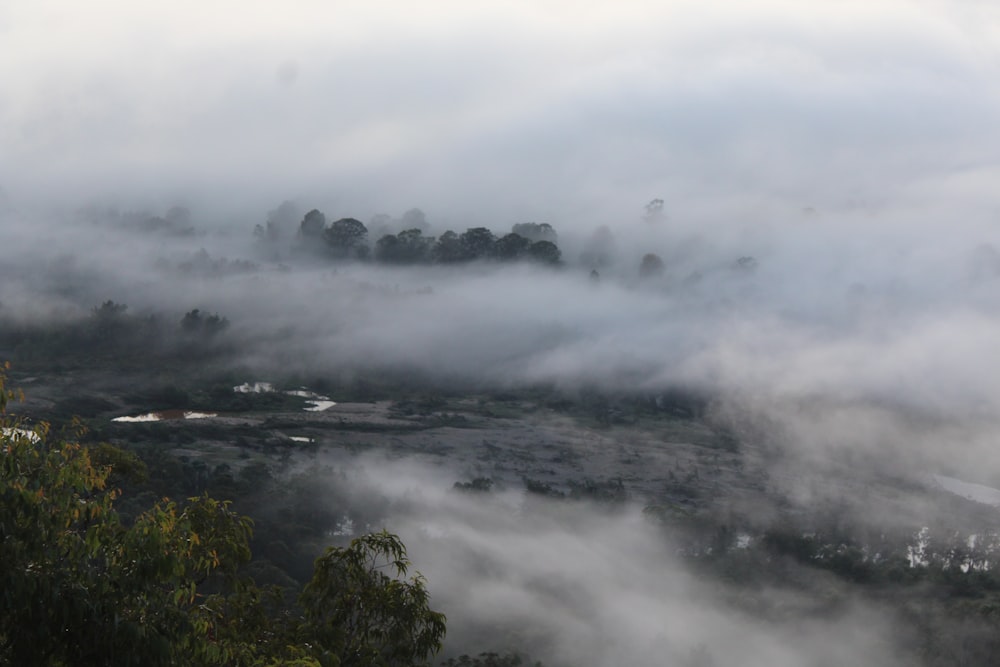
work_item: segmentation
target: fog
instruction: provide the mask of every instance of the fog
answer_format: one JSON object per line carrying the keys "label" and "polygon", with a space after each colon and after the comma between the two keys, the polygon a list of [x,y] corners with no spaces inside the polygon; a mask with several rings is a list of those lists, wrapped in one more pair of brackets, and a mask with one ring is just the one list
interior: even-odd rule
{"label": "fog", "polygon": [[[519,490],[502,490],[487,494],[462,493],[450,488],[457,471],[446,466],[389,459],[375,454],[351,462],[337,483],[348,485],[361,513],[380,506],[385,512],[370,524],[353,526],[357,530],[385,527],[401,532],[417,570],[432,584],[433,603],[448,616],[448,654],[486,647],[494,651],[519,650],[551,665],[603,665],[612,664],[701,666],[737,664],[762,665],[906,664],[899,654],[912,640],[906,627],[887,610],[855,598],[827,577],[791,572],[787,584],[730,590],[720,582],[696,576],[678,555],[678,547],[633,506],[618,509],[527,496]],[[832,608],[819,610],[836,599]]]}
{"label": "fog", "polygon": [[[552,269],[525,264],[484,263],[406,267],[304,256],[294,230],[274,244],[255,240],[251,227],[266,219],[266,211],[242,224],[213,224],[192,213],[193,233],[179,236],[142,230],[119,217],[71,214],[61,217],[7,213],[0,309],[12,321],[85,317],[105,299],[127,304],[133,314],[162,313],[173,319],[194,308],[228,317],[233,325],[226,335],[241,350],[239,360],[263,371],[319,369],[332,374],[399,371],[478,386],[517,387],[545,384],[571,391],[582,386],[652,395],[674,387],[696,390],[750,411],[767,413],[801,433],[795,445],[908,452],[939,466],[968,456],[984,484],[1000,471],[990,449],[1000,394],[997,378],[981,370],[998,364],[1000,245],[988,207],[966,206],[957,218],[942,205],[925,210],[909,207],[854,211],[765,213],[644,220],[641,211],[623,212],[599,267],[585,256],[594,227],[557,228],[564,266]],[[664,274],[639,279],[639,259],[650,251],[664,258]],[[886,442],[875,442],[855,426],[871,422],[876,407]],[[825,430],[809,426],[824,413],[817,405],[833,407]],[[432,235],[445,229],[428,213]],[[597,283],[587,276],[595,265],[601,273]],[[829,421],[832,414],[844,416],[841,427]],[[254,263],[234,270],[235,259]],[[976,430],[955,440],[956,430]]]}
{"label": "fog", "polygon": [[248,213],[288,198],[308,200],[323,210],[340,205],[362,219],[377,211],[419,206],[449,220],[477,218],[489,227],[512,218],[543,218],[563,229],[575,220],[604,221],[659,195],[675,212],[727,203],[785,202],[797,208],[883,204],[957,179],[986,195],[996,167],[997,10],[988,3],[888,0],[803,6],[783,0],[728,2],[596,3],[585,9],[555,0],[541,3],[436,3],[431,9],[398,2],[290,2],[278,9],[231,3],[152,2],[139,7],[117,0],[101,0],[82,8],[59,2],[15,0],[0,10],[5,56],[0,62],[0,187],[18,206],[104,196],[169,205],[178,200]]}
{"label": "fog", "polygon": [[[395,2],[286,3],[281,9],[236,4],[13,1],[0,6],[0,313],[4,326],[79,321],[108,299],[172,323],[194,308],[226,317],[231,367],[255,373],[250,382],[295,372],[339,377],[405,373],[454,387],[515,389],[542,385],[572,394],[585,388],[647,396],[678,389],[708,397],[711,417],[773,455],[773,486],[804,505],[843,490],[815,484],[817,478],[859,470],[922,480],[933,472],[1000,487],[1000,375],[1000,203],[996,195],[1000,10],[983,2],[693,3],[437,3],[431,8]],[[377,493],[403,493],[386,523],[402,533],[457,638],[511,632],[556,664],[699,664],[706,651],[719,664],[890,664],[903,635],[880,610],[854,600],[825,622],[750,618],[681,564],[633,508],[611,515],[499,493],[486,500],[445,493],[455,473],[367,462]],[[431,235],[485,225],[500,236],[519,222],[547,222],[557,230],[563,263],[554,269],[524,263],[409,266],[339,261],[305,250],[292,222],[277,241],[263,242],[253,231],[285,199],[334,219],[424,210]],[[143,221],[187,207],[179,227],[151,230]],[[649,252],[663,258],[663,274],[640,279],[640,261]],[[771,590],[775,607],[805,605],[802,591]],[[929,499],[906,508],[907,521],[935,511]],[[661,216],[643,209],[654,197],[665,200]],[[887,508],[870,508],[877,520],[894,520]]]}
{"label": "fog", "polygon": [[[173,235],[136,228],[113,217],[9,213],[4,230],[0,315],[8,323],[85,321],[106,299],[129,305],[129,313],[162,317],[169,331],[193,307],[229,318],[222,339],[236,351],[228,361],[251,381],[279,379],[289,373],[332,378],[412,375],[444,386],[514,390],[541,385],[572,395],[583,388],[650,397],[677,388],[709,397],[711,418],[731,428],[743,445],[770,452],[769,489],[805,509],[835,502],[867,525],[911,525],[945,516],[937,495],[891,502],[866,487],[879,476],[919,483],[935,473],[996,487],[1000,481],[1000,458],[996,456],[998,380],[985,370],[997,365],[998,244],[989,212],[972,206],[943,234],[936,233],[943,210],[895,209],[775,213],[644,221],[641,210],[624,213],[597,282],[583,254],[595,227],[557,229],[565,261],[561,267],[493,263],[401,267],[303,254],[294,233],[273,244],[254,239],[252,226],[266,219],[266,211],[242,224],[213,224],[192,213],[193,234]],[[652,664],[894,664],[913,642],[899,620],[885,609],[844,592],[833,613],[814,606],[836,587],[764,587],[754,599],[774,612],[763,618],[744,610],[725,587],[690,570],[635,506],[610,515],[583,505],[553,505],[526,498],[520,489],[484,499],[446,493],[463,471],[438,472],[368,461],[370,490],[350,493],[390,495],[392,508],[379,524],[401,533],[439,608],[449,615],[449,651],[519,648],[551,665]],[[646,251],[662,255],[665,273],[640,279],[638,264]],[[253,262],[251,269],[231,269],[238,258]],[[429,211],[433,234],[444,230]]]}

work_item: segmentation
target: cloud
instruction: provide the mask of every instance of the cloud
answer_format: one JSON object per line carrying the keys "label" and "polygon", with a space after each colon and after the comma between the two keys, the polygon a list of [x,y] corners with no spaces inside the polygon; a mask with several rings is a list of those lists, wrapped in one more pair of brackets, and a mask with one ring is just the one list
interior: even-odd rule
{"label": "cloud", "polygon": [[[850,197],[886,197],[911,183],[989,161],[996,143],[995,42],[989,38],[998,18],[988,6],[959,3],[844,3],[804,6],[784,2],[732,3],[599,3],[585,10],[562,3],[436,4],[433,12],[400,3],[292,3],[277,9],[229,4],[151,3],[139,8],[107,0],[84,10],[49,2],[11,2],[0,18],[10,58],[1,66],[0,117],[6,156],[0,179],[21,202],[50,196],[53,189],[75,197],[196,190],[231,199],[261,197],[260,207],[291,192],[330,197],[364,208],[422,206],[465,217],[487,208],[494,217],[551,215],[592,220],[660,194],[676,208],[698,200],[756,195],[791,200],[795,206],[841,204]],[[295,85],[281,84],[274,72],[295,62]]]}
{"label": "cloud", "polygon": [[810,592],[766,585],[755,588],[749,601],[691,571],[667,536],[633,507],[610,511],[582,503],[552,502],[512,490],[480,495],[451,491],[453,470],[372,456],[353,462],[347,477],[363,497],[382,496],[387,511],[380,524],[400,532],[415,566],[427,579],[433,606],[447,614],[449,631],[445,649],[450,653],[519,649],[548,665],[580,665],[743,664],[752,665],[857,664],[902,664],[899,649],[903,634],[893,618],[877,608],[836,590],[831,581],[814,582],[830,599],[841,598],[835,609],[825,608]]}

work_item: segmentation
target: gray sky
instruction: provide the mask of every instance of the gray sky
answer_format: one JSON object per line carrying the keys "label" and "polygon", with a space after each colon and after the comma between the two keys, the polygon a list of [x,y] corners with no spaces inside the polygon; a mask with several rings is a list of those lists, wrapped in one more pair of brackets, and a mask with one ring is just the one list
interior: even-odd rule
{"label": "gray sky", "polygon": [[440,216],[566,221],[635,214],[651,197],[665,197],[670,211],[700,210],[721,200],[779,202],[792,208],[866,206],[947,186],[981,193],[998,174],[997,82],[1000,78],[1000,10],[990,2],[899,2],[681,1],[659,2],[289,2],[285,3],[10,0],[0,7],[0,183],[13,202],[92,197],[211,200],[256,210],[289,197],[367,214],[419,206]]}

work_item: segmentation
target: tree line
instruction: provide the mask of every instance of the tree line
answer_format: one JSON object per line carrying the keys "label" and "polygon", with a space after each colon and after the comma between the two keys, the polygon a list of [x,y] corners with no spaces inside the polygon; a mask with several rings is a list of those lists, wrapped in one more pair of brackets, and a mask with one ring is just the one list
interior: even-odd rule
{"label": "tree line", "polygon": [[[346,217],[327,224],[326,215],[315,208],[306,214],[298,224],[296,237],[300,248],[318,254],[324,254],[338,259],[369,260],[387,264],[456,264],[482,260],[509,262],[525,260],[547,265],[559,265],[562,254],[557,244],[557,233],[548,223],[516,223],[509,233],[498,236],[486,227],[470,227],[460,234],[449,229],[437,237],[426,235],[422,214],[414,215],[410,212],[403,216],[402,224],[415,224],[396,233],[387,232],[387,220],[376,219],[372,224],[382,231],[372,245],[370,229],[358,219]],[[281,238],[280,224],[272,219],[265,226],[257,225],[254,234],[261,242],[272,243]]]}

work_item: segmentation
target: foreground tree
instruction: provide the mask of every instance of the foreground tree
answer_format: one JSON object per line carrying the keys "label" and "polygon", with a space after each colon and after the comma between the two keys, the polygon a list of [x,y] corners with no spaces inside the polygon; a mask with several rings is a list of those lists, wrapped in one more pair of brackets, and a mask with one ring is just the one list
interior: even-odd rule
{"label": "foreground tree", "polygon": [[111,486],[116,477],[136,469],[138,461],[129,454],[108,445],[88,449],[70,439],[50,439],[46,425],[31,429],[6,415],[6,404],[15,395],[6,388],[0,372],[0,665],[297,665],[302,666],[423,665],[440,646],[445,631],[444,616],[428,608],[429,596],[420,575],[403,581],[409,562],[399,539],[385,532],[359,538],[346,548],[332,548],[316,562],[315,573],[296,606],[288,606],[280,589],[262,590],[240,572],[250,558],[251,519],[233,513],[228,504],[202,495],[180,504],[165,498],[130,522],[123,520],[113,506],[120,492]]}
{"label": "foreground tree", "polygon": [[0,563],[0,589],[0,664],[121,665],[201,664],[227,661],[233,652],[210,639],[211,624],[198,622],[199,586],[211,580],[219,582],[235,575],[237,567],[249,560],[250,520],[231,513],[228,504],[205,497],[191,499],[183,508],[166,499],[125,526],[112,506],[119,493],[107,484],[113,468],[76,443],[62,441],[49,445],[45,426],[30,430],[7,420],[0,441]]}
{"label": "foreground tree", "polygon": [[305,589],[301,599],[305,612],[304,634],[336,655],[339,665],[347,667],[427,665],[427,659],[439,650],[445,633],[445,615],[428,609],[429,595],[419,574],[404,581],[410,564],[404,547],[398,537],[384,531],[357,538],[346,548],[332,547],[316,561],[314,576]]}

